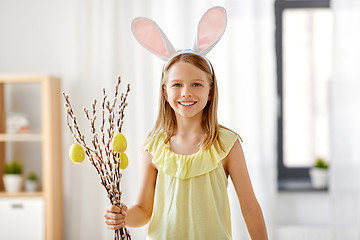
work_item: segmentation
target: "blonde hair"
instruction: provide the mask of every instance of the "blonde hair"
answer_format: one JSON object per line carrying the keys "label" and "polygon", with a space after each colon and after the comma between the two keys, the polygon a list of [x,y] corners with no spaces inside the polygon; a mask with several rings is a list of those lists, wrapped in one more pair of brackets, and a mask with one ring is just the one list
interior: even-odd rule
{"label": "blonde hair", "polygon": [[168,75],[169,70],[175,63],[180,62],[190,63],[206,73],[210,84],[210,95],[209,100],[203,111],[201,126],[207,135],[200,144],[200,149],[205,150],[209,148],[217,140],[222,148],[219,137],[219,126],[217,117],[218,97],[218,90],[216,77],[212,65],[209,65],[205,59],[198,55],[191,53],[185,53],[174,57],[163,69],[160,87],[158,116],[154,127],[149,134],[145,144],[153,137],[157,134],[164,131],[167,135],[165,143],[169,142],[170,138],[175,134],[177,126],[175,113],[174,111],[166,100],[163,91],[163,86],[165,85]]}

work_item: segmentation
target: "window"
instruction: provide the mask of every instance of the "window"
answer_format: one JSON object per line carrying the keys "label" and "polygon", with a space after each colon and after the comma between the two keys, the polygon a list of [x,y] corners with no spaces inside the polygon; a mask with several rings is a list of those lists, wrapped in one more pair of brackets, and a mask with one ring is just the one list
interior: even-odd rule
{"label": "window", "polygon": [[302,190],[311,188],[309,177],[309,169],[318,157],[330,160],[329,138],[329,85],[331,77],[332,51],[332,17],[329,0],[308,1],[290,0],[276,0],[275,4],[276,26],[277,83],[278,97],[279,102],[278,107],[278,179],[280,190]]}

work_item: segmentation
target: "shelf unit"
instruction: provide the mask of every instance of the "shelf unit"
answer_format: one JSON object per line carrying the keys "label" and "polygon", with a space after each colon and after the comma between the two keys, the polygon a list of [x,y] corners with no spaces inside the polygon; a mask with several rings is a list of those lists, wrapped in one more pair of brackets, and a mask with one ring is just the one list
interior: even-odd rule
{"label": "shelf unit", "polygon": [[[45,76],[4,76],[0,75],[0,200],[8,201],[14,199],[27,201],[38,198],[44,203],[44,233],[42,234],[46,240],[63,240],[63,210],[62,177],[62,140],[60,108],[60,99],[61,95],[60,88],[60,79],[56,77],[44,75]],[[4,172],[4,166],[6,159],[6,144],[12,142],[22,142],[23,144],[37,142],[41,144],[41,168],[41,178],[42,176],[41,188],[38,192],[34,193],[21,192],[17,193],[8,193],[4,191],[4,186],[2,177]],[[41,106],[36,106],[41,108],[41,132],[37,133],[6,134],[6,100],[5,85],[13,83],[15,87],[19,83],[24,84],[37,83],[41,85]]]}

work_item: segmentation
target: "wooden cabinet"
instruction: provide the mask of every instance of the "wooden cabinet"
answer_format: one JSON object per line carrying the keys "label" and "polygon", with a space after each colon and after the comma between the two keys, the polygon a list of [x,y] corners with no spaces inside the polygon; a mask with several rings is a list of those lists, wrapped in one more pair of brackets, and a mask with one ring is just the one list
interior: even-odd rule
{"label": "wooden cabinet", "polygon": [[[34,237],[30,236],[26,239],[44,239],[40,236],[44,236],[46,240],[63,240],[63,205],[62,182],[62,145],[61,118],[60,113],[61,103],[60,79],[52,76],[0,76],[0,220],[2,226],[5,222],[10,227],[0,231],[11,231],[15,230],[20,232],[29,230],[28,234],[35,233]],[[9,193],[5,192],[2,177],[4,173],[4,166],[7,156],[6,152],[10,144],[19,144],[24,150],[16,148],[16,151],[26,155],[27,144],[32,148],[33,145],[39,146],[37,151],[40,157],[31,160],[31,166],[35,164],[39,173],[40,171],[41,186],[38,192],[32,193],[23,192],[15,193]],[[6,132],[6,118],[8,101],[31,101],[31,96],[22,98],[21,96],[14,99],[7,96],[7,87],[15,88],[18,86],[28,86],[36,85],[39,92],[31,93],[26,92],[23,94],[33,94],[39,97],[40,100],[33,103],[27,102],[29,106],[40,113],[33,117],[39,125],[39,129],[33,130],[30,123],[30,130],[26,133],[12,133],[10,134]],[[22,162],[30,161],[31,155],[28,159],[21,159]],[[18,225],[11,228],[12,223]],[[31,225],[35,230],[30,231]],[[0,232],[0,239],[4,239],[3,238]]]}

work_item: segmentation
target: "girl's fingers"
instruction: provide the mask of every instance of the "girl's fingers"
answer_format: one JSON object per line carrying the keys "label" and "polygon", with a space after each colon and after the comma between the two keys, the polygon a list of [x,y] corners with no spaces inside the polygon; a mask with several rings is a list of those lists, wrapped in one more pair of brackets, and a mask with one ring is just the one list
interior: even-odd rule
{"label": "girl's fingers", "polygon": [[128,209],[126,205],[124,204],[121,209],[121,214],[122,214],[126,216],[127,212]]}
{"label": "girl's fingers", "polygon": [[109,206],[106,208],[106,212],[116,213],[120,213],[124,215],[126,215],[128,209],[126,205],[124,204],[120,207],[113,205]]}
{"label": "girl's fingers", "polygon": [[126,216],[127,211],[127,207],[125,205],[120,208],[116,206],[110,206],[106,208],[104,215],[105,218],[112,219],[120,219]]}
{"label": "girl's fingers", "polygon": [[104,217],[105,219],[114,220],[120,220],[125,219],[125,215],[121,214],[117,213],[119,214],[109,212],[105,212]]}
{"label": "girl's fingers", "polygon": [[115,230],[125,227],[125,223],[123,221],[122,223],[116,224],[110,224],[106,223],[107,225],[107,229],[114,230]]}
{"label": "girl's fingers", "polygon": [[121,209],[117,206],[113,205],[111,205],[107,207],[106,210],[108,212],[120,213]]}
{"label": "girl's fingers", "polygon": [[[106,216],[105,218],[105,222],[107,226],[108,229],[115,230],[120,228],[125,227],[126,223],[125,224],[126,218],[126,217],[120,214],[115,214],[116,217],[115,218]],[[117,217],[120,216],[119,218]]]}
{"label": "girl's fingers", "polygon": [[115,226],[111,225],[107,225],[107,229],[112,230],[116,230],[122,228],[126,227],[124,226],[126,225],[121,225]]}
{"label": "girl's fingers", "polygon": [[105,223],[108,225],[113,226],[121,225],[125,225],[125,222],[126,218],[124,218],[122,219],[117,220],[111,219],[105,219]]}

